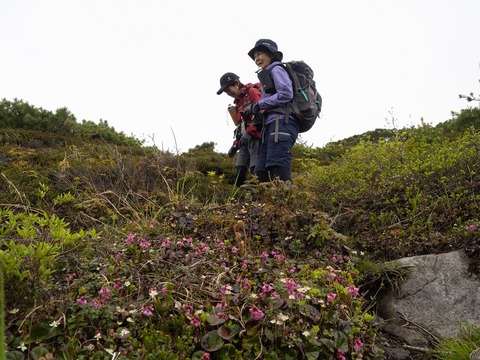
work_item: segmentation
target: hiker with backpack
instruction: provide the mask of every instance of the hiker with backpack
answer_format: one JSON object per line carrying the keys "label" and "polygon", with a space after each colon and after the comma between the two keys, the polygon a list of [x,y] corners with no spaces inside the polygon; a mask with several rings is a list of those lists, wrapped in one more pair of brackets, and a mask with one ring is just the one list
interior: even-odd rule
{"label": "hiker with backpack", "polygon": [[238,150],[238,155],[236,161],[236,171],[237,169],[236,185],[240,186],[244,183],[249,172],[253,175],[257,162],[259,145],[260,145],[261,113],[255,116],[244,117],[244,110],[260,100],[261,94],[260,89],[262,88],[260,83],[254,84],[250,83],[244,84],[240,81],[239,76],[229,71],[220,77],[220,88],[217,92],[217,96],[224,92],[234,99],[234,105],[229,107],[228,109],[236,128],[234,132],[234,142],[227,155],[233,158]]}
{"label": "hiker with backpack", "polygon": [[258,159],[255,172],[260,182],[268,182],[276,179],[292,182],[291,170],[292,148],[298,136],[299,128],[296,119],[289,114],[285,114],[287,106],[294,97],[291,78],[282,65],[283,53],[279,51],[276,43],[269,39],[259,39],[248,53],[259,68],[257,72],[262,85],[261,99],[249,106],[244,112],[246,117],[255,116],[263,110],[263,120],[262,141],[260,145]]}
{"label": "hiker with backpack", "polygon": [[313,70],[303,61],[293,61],[283,62],[283,53],[279,51],[276,43],[269,39],[260,39],[248,53],[258,66],[257,74],[262,86],[262,97],[258,102],[253,104],[243,112],[247,116],[252,116],[263,110],[264,123],[258,161],[255,172],[259,180],[263,182],[279,179],[283,181],[292,181],[291,172],[292,149],[299,133],[307,131],[313,126],[321,111],[322,105],[322,98],[316,88]]}

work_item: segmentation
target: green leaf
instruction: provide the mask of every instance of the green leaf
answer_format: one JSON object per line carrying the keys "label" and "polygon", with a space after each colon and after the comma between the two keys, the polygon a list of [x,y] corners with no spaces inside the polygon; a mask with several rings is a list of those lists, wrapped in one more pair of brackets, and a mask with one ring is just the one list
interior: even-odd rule
{"label": "green leaf", "polygon": [[31,352],[31,356],[32,360],[38,360],[41,358],[45,358],[45,354],[46,356],[49,352],[48,349],[47,349],[43,347],[40,346],[33,348]]}
{"label": "green leaf", "polygon": [[220,349],[217,354],[219,360],[226,360],[235,359],[236,354],[236,350],[237,351],[235,346],[231,344],[224,344]]}
{"label": "green leaf", "polygon": [[5,354],[5,360],[24,360],[24,356],[22,352],[18,351],[10,351]]}
{"label": "green leaf", "polygon": [[209,316],[208,314],[207,321],[208,323],[213,326],[219,325],[225,323],[226,319],[218,316],[217,314],[210,314]]}
{"label": "green leaf", "polygon": [[249,320],[245,325],[245,327],[247,331],[247,335],[252,336],[256,335],[261,328],[262,327],[261,323],[255,320]]}
{"label": "green leaf", "polygon": [[30,334],[30,340],[31,342],[35,342],[39,340],[47,339],[53,336],[55,336],[55,332],[51,332],[51,328],[41,324],[36,324],[38,325],[33,325]]}
{"label": "green leaf", "polygon": [[202,337],[201,344],[202,348],[208,351],[212,352],[216,351],[222,347],[224,343],[224,340],[218,335],[217,331],[213,330],[206,334]]}
{"label": "green leaf", "polygon": [[315,360],[319,358],[320,354],[320,350],[317,346],[311,345],[309,345],[305,350],[305,354],[308,360]]}
{"label": "green leaf", "polygon": [[230,340],[240,331],[240,327],[239,326],[235,326],[223,325],[217,331],[217,332],[221,338],[222,337],[225,340]]}
{"label": "green leaf", "polygon": [[297,352],[293,349],[288,349],[284,354],[284,356],[285,360],[294,360],[298,359]]}

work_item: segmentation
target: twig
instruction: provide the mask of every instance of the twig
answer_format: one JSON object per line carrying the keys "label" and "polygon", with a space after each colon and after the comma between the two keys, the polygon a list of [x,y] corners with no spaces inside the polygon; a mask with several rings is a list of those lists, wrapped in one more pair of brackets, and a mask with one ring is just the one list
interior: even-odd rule
{"label": "twig", "polygon": [[412,325],[417,327],[423,331],[428,334],[433,338],[436,343],[439,343],[440,341],[437,336],[436,336],[428,330],[421,326],[415,323],[414,323],[408,319],[406,317],[403,313],[399,312],[398,312],[403,320],[405,320],[407,323],[412,324]]}
{"label": "twig", "polygon": [[407,349],[419,352],[423,352],[426,353],[431,351],[431,349],[427,348],[412,346],[407,344],[403,344],[402,348],[403,347]]}

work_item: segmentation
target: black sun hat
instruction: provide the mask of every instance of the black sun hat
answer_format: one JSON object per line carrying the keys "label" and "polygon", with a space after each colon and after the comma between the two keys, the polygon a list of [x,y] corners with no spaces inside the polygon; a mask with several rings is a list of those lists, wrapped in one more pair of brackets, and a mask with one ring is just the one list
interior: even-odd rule
{"label": "black sun hat", "polygon": [[220,88],[217,92],[217,95],[219,95],[226,90],[226,88],[234,83],[234,81],[239,79],[239,76],[234,73],[230,72],[226,72],[220,79],[220,83],[221,87]]}
{"label": "black sun hat", "polygon": [[256,42],[254,47],[248,52],[248,54],[254,61],[254,55],[257,50],[265,49],[269,52],[272,53],[276,53],[280,54],[280,57],[283,58],[283,53],[279,51],[278,52],[278,47],[276,43],[272,40],[268,39],[261,39]]}

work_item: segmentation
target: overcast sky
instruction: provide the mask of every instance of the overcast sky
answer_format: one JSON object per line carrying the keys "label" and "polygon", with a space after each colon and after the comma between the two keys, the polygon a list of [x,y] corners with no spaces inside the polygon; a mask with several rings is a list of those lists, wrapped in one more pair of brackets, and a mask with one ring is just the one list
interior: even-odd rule
{"label": "overcast sky", "polygon": [[226,153],[231,145],[234,126],[225,110],[232,99],[225,94],[217,95],[220,75],[228,71],[236,72],[244,83],[256,81],[256,64],[246,55],[260,37],[276,41],[286,60],[304,60],[313,68],[318,87],[323,97],[322,117],[310,131],[302,135],[302,141],[314,147],[379,128],[418,126],[422,120],[433,125],[451,119],[451,112],[477,105],[458,98],[460,93],[480,94],[480,0],[381,0],[293,1],[161,0],[82,0],[1,0],[0,15],[1,50],[0,57],[0,99],[19,99],[50,111],[66,106],[78,120],[106,121],[117,130],[136,137],[165,150],[184,151],[206,142],[215,142],[217,151]]}

